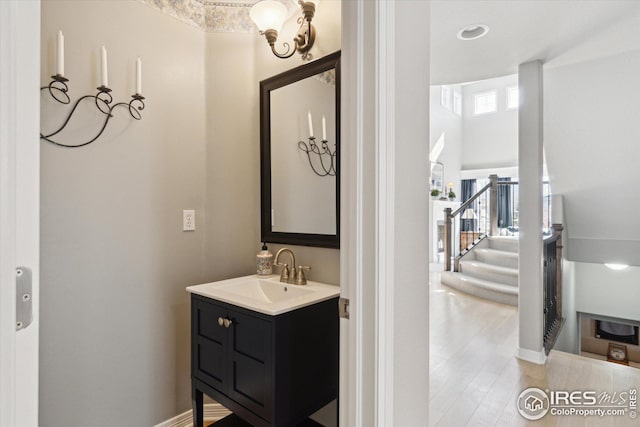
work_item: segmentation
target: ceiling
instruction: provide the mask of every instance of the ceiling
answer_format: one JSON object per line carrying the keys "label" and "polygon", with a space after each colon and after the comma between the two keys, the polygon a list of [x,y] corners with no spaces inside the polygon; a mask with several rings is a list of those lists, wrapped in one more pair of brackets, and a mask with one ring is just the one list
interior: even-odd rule
{"label": "ceiling", "polygon": [[[640,49],[640,1],[636,0],[432,0],[431,13],[431,84],[449,84],[475,81],[517,73],[518,64],[538,59],[542,60],[546,66],[555,66]],[[468,41],[459,40],[456,35],[459,30],[473,24],[487,24],[490,28],[489,34],[479,39]]]}

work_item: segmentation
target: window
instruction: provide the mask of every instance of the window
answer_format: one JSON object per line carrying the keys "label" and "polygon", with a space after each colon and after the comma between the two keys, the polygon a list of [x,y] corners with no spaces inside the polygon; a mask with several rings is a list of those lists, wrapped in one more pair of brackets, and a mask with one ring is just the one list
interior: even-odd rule
{"label": "window", "polygon": [[453,112],[458,115],[460,116],[462,111],[462,96],[460,91],[453,90]]}
{"label": "window", "polygon": [[517,86],[512,86],[514,87],[508,87],[507,90],[507,108],[508,110],[513,109],[517,109],[519,105],[519,91]]}
{"label": "window", "polygon": [[497,112],[496,90],[488,92],[480,93],[474,95],[474,115],[478,115],[483,114]]}
{"label": "window", "polygon": [[449,110],[451,110],[451,91],[450,87],[446,86],[442,86],[441,89],[441,105],[445,108]]}

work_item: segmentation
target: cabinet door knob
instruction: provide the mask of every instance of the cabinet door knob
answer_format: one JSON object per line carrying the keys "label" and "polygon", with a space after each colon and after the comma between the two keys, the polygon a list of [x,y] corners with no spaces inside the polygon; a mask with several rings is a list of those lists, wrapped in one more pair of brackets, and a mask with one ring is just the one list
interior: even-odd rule
{"label": "cabinet door knob", "polygon": [[231,319],[225,318],[224,321],[224,326],[227,328],[229,328],[232,323],[233,323]]}
{"label": "cabinet door knob", "polygon": [[218,321],[219,326],[223,326],[225,321],[221,316],[220,318],[219,316]]}

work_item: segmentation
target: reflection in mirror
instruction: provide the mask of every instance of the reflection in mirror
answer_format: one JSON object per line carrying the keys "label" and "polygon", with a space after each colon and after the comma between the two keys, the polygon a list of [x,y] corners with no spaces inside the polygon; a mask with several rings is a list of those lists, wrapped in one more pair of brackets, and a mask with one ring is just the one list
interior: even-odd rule
{"label": "reflection in mirror", "polygon": [[262,239],[268,242],[339,248],[339,208],[338,204],[339,172],[339,71],[338,67],[339,51],[326,57],[270,78],[261,82],[261,179],[262,201]]}
{"label": "reflection in mirror", "polygon": [[[328,234],[336,234],[335,198],[336,182],[335,176],[325,174],[325,170],[330,171],[333,158],[330,154],[320,155],[327,150],[335,151],[335,80],[321,78],[317,75],[280,88],[271,92],[271,157],[272,231],[277,232]],[[312,135],[311,130],[317,135],[322,125],[322,118],[325,118],[325,137]],[[327,142],[324,149],[321,139]],[[316,138],[310,141],[310,135]]]}

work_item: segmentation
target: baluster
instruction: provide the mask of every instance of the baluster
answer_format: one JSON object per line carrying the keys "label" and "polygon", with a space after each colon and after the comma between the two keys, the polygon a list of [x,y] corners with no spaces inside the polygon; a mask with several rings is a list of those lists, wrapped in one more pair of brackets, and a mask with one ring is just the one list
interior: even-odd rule
{"label": "baluster", "polygon": [[444,209],[444,234],[443,238],[444,250],[444,271],[451,271],[451,266],[452,246],[452,216],[451,218],[452,209],[448,207]]}
{"label": "baluster", "polygon": [[493,174],[489,176],[490,184],[491,182],[490,195],[490,204],[489,208],[490,210],[489,214],[490,218],[490,226],[489,235],[496,236],[498,233],[497,210],[498,212],[498,175]]}
{"label": "baluster", "polygon": [[557,315],[558,319],[562,319],[562,288],[563,290],[562,275],[563,271],[562,266],[562,253],[563,245],[562,236],[563,226],[560,224],[554,224],[551,226],[553,234],[557,235],[556,246],[556,272],[557,294],[557,299],[558,303],[556,307],[557,311]]}

